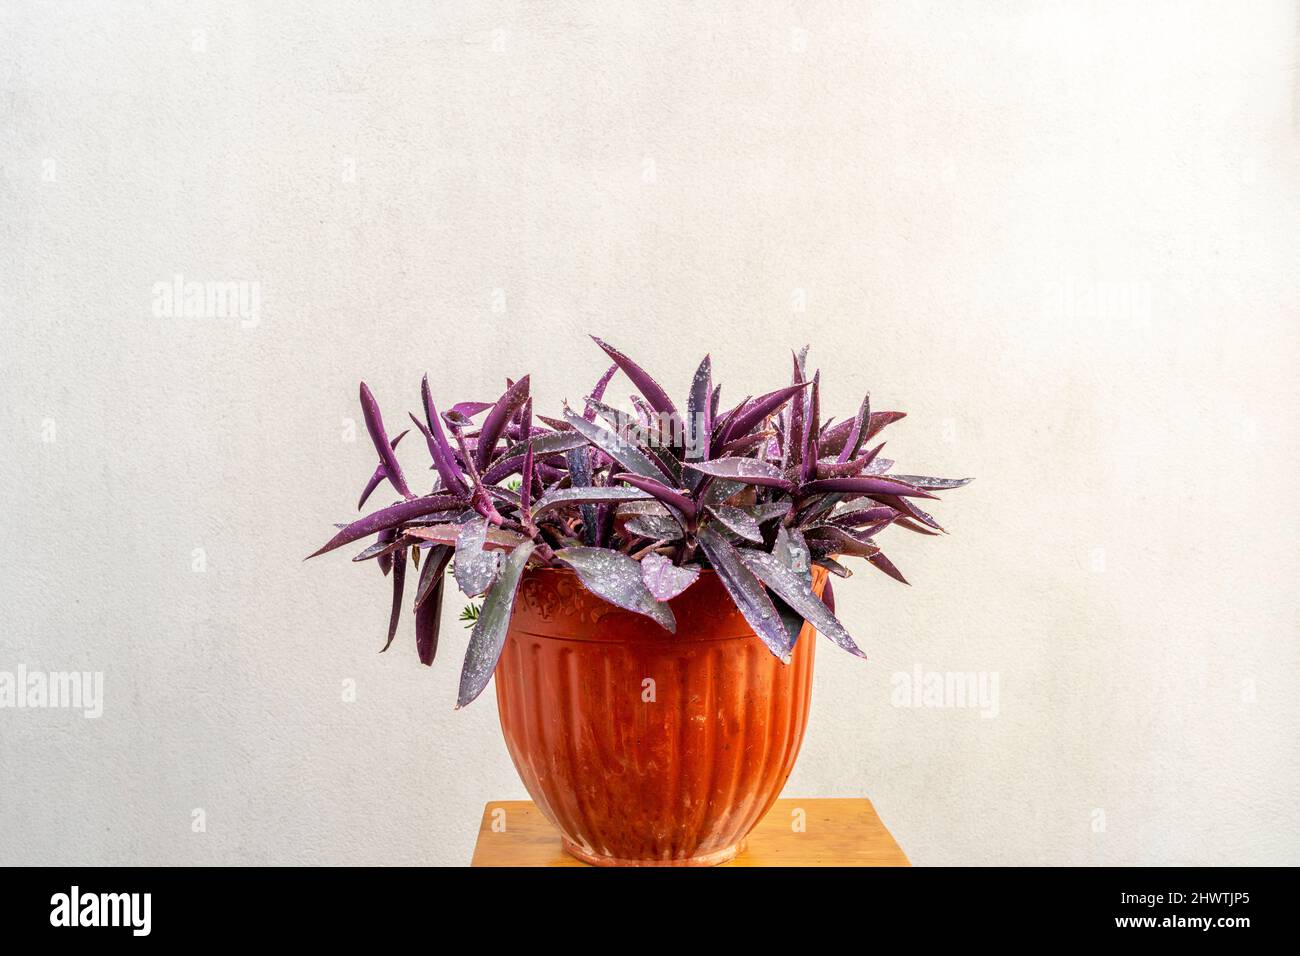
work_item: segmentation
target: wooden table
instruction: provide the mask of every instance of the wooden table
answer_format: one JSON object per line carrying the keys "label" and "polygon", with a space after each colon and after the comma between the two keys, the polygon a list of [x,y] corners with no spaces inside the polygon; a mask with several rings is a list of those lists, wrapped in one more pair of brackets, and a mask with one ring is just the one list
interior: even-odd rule
{"label": "wooden table", "polygon": [[[875,811],[870,801],[863,798],[781,799],[751,833],[747,849],[726,866],[910,866],[909,861]],[[494,801],[486,804],[471,866],[586,866],[561,850],[559,834],[531,801]]]}

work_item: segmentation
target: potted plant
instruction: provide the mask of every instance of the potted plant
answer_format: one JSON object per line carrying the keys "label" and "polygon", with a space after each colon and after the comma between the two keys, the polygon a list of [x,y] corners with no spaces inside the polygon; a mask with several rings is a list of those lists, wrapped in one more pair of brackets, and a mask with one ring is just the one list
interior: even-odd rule
{"label": "potted plant", "polygon": [[[806,348],[794,356],[791,384],[725,407],[706,355],[695,373],[683,408],[628,356],[596,338],[613,363],[575,411],[566,405],[560,418],[534,413],[527,376],[511,383],[497,402],[463,402],[438,413],[426,375],[420,414],[409,416],[426,443],[437,479],[428,494],[414,492],[394,452],[408,430],[389,440],[376,400],[362,382],[362,413],[379,458],[357,508],[381,485],[389,484],[401,499],[344,526],[313,556],[368,538],[374,540],[352,560],[374,561],[393,583],[386,651],[397,633],[408,576],[413,578],[416,649],[424,665],[435,660],[447,570],[470,598],[481,596],[463,665],[456,707],[472,703],[495,675],[500,720],[509,752],[532,798],[561,832],[566,850],[587,862],[612,865],[708,865],[730,859],[778,795],[794,764],[807,720],[816,630],[858,658],[864,655],[836,617],[829,575],[848,577],[842,559],[857,557],[906,584],[875,539],[890,526],[930,536],[943,529],[916,503],[969,481],[895,473],[875,437],[904,413],[871,410],[869,397],[844,421],[823,420],[819,373],[805,374]],[[619,370],[636,386],[630,414],[604,403],[605,390]]]}

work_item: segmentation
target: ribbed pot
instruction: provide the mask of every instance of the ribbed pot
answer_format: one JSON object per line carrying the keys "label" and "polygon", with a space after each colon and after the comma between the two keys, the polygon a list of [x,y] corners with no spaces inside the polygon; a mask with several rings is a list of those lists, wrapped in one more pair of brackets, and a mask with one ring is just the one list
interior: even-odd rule
{"label": "ribbed pot", "polygon": [[[582,860],[599,865],[712,865],[735,857],[749,833],[775,801],[794,766],[808,718],[816,633],[805,623],[788,666],[778,662],[735,608],[715,572],[709,571],[671,603],[678,629],[672,635],[645,617],[615,608],[584,589],[573,571],[536,568],[524,576],[495,679],[501,725],[511,757],[533,801],[562,834],[565,850]],[[827,576],[824,569],[814,567],[814,590],[820,595]]]}

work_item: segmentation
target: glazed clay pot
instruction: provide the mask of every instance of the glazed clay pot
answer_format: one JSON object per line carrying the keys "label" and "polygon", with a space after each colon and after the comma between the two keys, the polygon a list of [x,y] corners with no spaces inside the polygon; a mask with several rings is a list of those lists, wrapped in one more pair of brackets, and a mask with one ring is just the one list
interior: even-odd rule
{"label": "glazed clay pot", "polygon": [[[787,666],[778,661],[749,627],[713,571],[703,571],[699,580],[670,603],[678,625],[674,636],[643,616],[618,609],[585,590],[571,570],[534,569],[524,575],[495,679],[500,720],[510,755],[533,801],[562,834],[565,851],[586,862],[601,865],[713,865],[733,858],[743,847],[745,838],[777,798],[794,765],[807,724],[816,634],[806,622]],[[824,569],[814,568],[814,589],[820,596],[827,576]]]}

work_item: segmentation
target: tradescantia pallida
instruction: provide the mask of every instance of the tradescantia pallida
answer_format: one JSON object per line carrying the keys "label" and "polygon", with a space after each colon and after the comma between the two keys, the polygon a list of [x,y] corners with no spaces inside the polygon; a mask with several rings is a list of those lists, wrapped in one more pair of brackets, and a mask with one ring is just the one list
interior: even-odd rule
{"label": "tradescantia pallida", "polygon": [[[489,682],[505,641],[517,587],[528,566],[569,567],[592,593],[623,609],[645,615],[671,633],[677,627],[668,601],[695,583],[702,569],[713,569],[754,631],[777,658],[787,661],[804,620],[855,656],[864,655],[835,616],[830,582],[819,599],[812,590],[812,564],[847,578],[842,559],[860,558],[900,582],[907,583],[876,541],[890,526],[932,536],[943,529],[917,502],[971,481],[897,473],[875,438],[905,413],[872,410],[869,398],[839,423],[822,418],[819,372],[806,374],[806,348],[793,356],[791,384],[724,408],[706,355],[680,408],[643,367],[599,339],[594,340],[613,362],[577,410],[566,406],[558,418],[534,414],[528,376],[510,383],[498,401],[458,403],[439,413],[425,376],[420,413],[409,416],[426,443],[436,478],[428,494],[415,494],[394,452],[409,429],[390,440],[378,405],[366,384],[359,386],[363,415],[378,458],[358,507],[386,482],[400,500],[343,526],[312,557],[366,538],[374,539],[353,561],[375,560],[394,587],[385,651],[396,635],[412,565],[416,643],[421,662],[430,665],[436,653],[443,592],[449,564],[461,592],[484,600],[471,634],[460,683],[458,707],[473,701]],[[637,389],[630,414],[604,403],[606,387],[621,370]]]}

